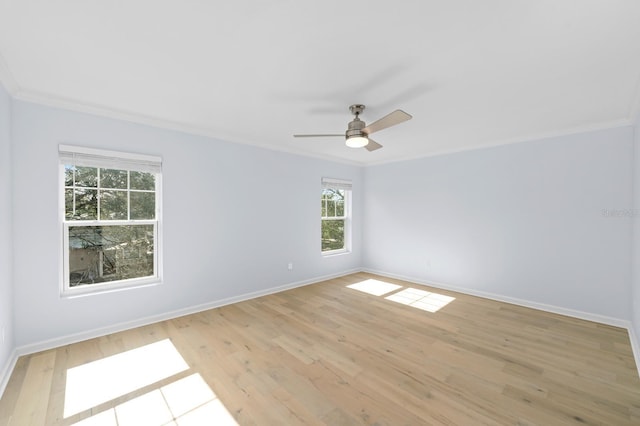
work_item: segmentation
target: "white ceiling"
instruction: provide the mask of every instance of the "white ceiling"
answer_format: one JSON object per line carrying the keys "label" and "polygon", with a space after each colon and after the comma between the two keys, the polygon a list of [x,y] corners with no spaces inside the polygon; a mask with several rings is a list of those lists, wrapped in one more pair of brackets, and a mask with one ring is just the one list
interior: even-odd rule
{"label": "white ceiling", "polygon": [[[113,1],[95,0],[0,0],[0,79],[15,98],[193,132],[227,140],[363,164],[373,164],[631,123],[640,104],[640,0],[444,0],[440,1],[278,0],[265,1],[147,0]],[[351,116],[347,107],[356,102],[368,106],[362,117],[368,124],[399,107],[415,117],[410,121],[378,133],[373,138],[385,147],[375,152],[348,148],[340,138],[294,139],[293,133],[343,133]]]}

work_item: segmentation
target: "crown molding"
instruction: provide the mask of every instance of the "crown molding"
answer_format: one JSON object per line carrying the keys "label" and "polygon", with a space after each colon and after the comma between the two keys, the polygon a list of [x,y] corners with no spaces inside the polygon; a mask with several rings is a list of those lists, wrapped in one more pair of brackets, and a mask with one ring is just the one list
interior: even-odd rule
{"label": "crown molding", "polygon": [[629,118],[631,122],[637,125],[640,125],[640,76],[639,76],[636,84],[635,91],[632,104],[630,109]]}
{"label": "crown molding", "polygon": [[289,147],[261,144],[213,129],[203,128],[129,111],[116,109],[96,104],[85,103],[74,99],[42,92],[19,89],[0,56],[0,82],[8,81],[9,87],[4,86],[15,99],[36,104],[82,113],[163,129],[176,131],[192,135],[205,137],[217,140],[251,146],[263,149],[359,167],[367,167],[413,160],[520,143],[537,141],[578,134],[623,127],[633,126],[640,123],[640,78],[633,105],[628,118],[539,133],[533,133],[517,137],[448,149],[444,149],[421,155],[404,156],[373,162],[363,162],[341,158],[326,154],[312,153]]}
{"label": "crown molding", "polygon": [[19,92],[19,87],[8,66],[6,61],[0,53],[0,85],[2,85],[12,97],[16,97]]}
{"label": "crown molding", "polygon": [[92,104],[65,97],[42,92],[23,90],[19,90],[12,96],[17,100],[60,109],[81,113],[163,129],[176,131],[192,135],[233,143],[238,143],[272,151],[280,152],[359,167],[365,166],[365,163],[324,154],[312,153],[293,148],[262,144],[237,137],[217,130],[188,125],[173,121],[129,111],[116,109],[96,104]]}
{"label": "crown molding", "polygon": [[497,147],[501,146],[528,142],[532,142],[598,131],[626,127],[630,127],[634,126],[634,122],[628,119],[621,119],[589,125],[575,127],[567,129],[560,129],[555,131],[539,133],[534,133],[520,137],[488,142],[482,144],[465,146],[453,149],[446,149],[435,151],[426,155],[401,157],[384,161],[371,163],[367,163],[365,167],[415,160],[432,157]]}

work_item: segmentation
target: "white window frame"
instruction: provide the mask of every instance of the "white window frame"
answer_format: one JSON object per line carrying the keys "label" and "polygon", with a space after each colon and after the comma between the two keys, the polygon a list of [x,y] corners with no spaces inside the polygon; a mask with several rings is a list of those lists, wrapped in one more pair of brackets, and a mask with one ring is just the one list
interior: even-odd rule
{"label": "white window frame", "polygon": [[[59,148],[60,169],[59,176],[59,220],[62,230],[60,247],[62,248],[60,290],[61,296],[68,297],[107,292],[162,283],[162,269],[162,213],[162,157],[112,151],[61,144]],[[76,226],[118,226],[121,225],[154,225],[154,275],[100,283],[82,285],[71,287],[69,281],[69,228]],[[65,165],[69,165],[132,171],[150,172],[155,174],[155,219],[135,220],[128,218],[124,220],[65,220]],[[132,191],[127,187],[126,191],[128,198]]]}
{"label": "white window frame", "polygon": [[[320,251],[323,256],[330,256],[349,253],[351,252],[352,209],[351,203],[352,195],[352,182],[347,180],[323,177],[321,181],[321,196],[324,189],[343,189],[345,194],[344,205],[344,216],[339,217],[331,216],[321,216],[320,227]],[[344,220],[344,247],[339,249],[329,250],[322,251],[322,222],[326,220]]]}

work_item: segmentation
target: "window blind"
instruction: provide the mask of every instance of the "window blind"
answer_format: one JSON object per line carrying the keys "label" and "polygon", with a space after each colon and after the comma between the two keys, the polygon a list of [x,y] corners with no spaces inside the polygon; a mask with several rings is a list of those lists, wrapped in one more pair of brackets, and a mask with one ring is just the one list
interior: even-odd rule
{"label": "window blind", "polygon": [[328,178],[322,177],[322,189],[329,188],[351,190],[352,188],[352,182],[347,180],[338,179],[332,178]]}
{"label": "window blind", "polygon": [[111,151],[61,144],[59,147],[59,155],[60,163],[66,165],[94,167],[125,170],[156,173],[161,173],[162,169],[162,158],[157,156]]}

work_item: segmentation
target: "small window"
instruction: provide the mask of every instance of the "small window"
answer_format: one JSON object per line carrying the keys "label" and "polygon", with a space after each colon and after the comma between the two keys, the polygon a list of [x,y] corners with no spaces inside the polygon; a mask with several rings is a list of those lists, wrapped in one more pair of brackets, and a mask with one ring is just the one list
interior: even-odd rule
{"label": "small window", "polygon": [[155,157],[121,153],[60,145],[60,155],[64,214],[62,221],[63,245],[63,294],[71,294],[91,292],[150,283],[159,281],[159,231],[161,160]]}
{"label": "small window", "polygon": [[351,191],[351,182],[336,179],[322,178],[321,205],[321,250],[323,254],[335,254],[343,252],[348,252],[350,249],[350,237],[351,219],[350,215],[351,207],[350,203]]}

